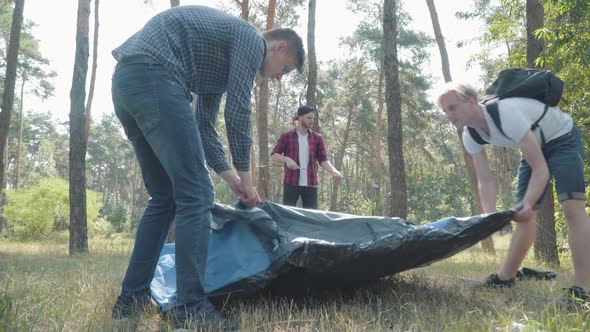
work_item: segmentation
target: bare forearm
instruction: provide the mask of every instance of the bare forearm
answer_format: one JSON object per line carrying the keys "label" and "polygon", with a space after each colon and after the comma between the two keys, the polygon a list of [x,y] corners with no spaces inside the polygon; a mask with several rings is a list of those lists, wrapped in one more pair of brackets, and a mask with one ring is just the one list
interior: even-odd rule
{"label": "bare forearm", "polygon": [[335,167],[328,161],[326,160],[321,163],[320,166],[330,173],[333,173],[337,171]]}
{"label": "bare forearm", "polygon": [[286,157],[280,154],[276,153],[272,155],[271,156],[270,158],[273,162],[278,163],[285,163],[286,161]]}
{"label": "bare forearm", "polygon": [[483,179],[478,179],[478,190],[482,207],[484,213],[491,213],[496,211],[497,193],[496,184],[493,178],[490,176]]}
{"label": "bare forearm", "polygon": [[525,196],[523,197],[523,201],[527,203],[532,207],[533,207],[541,196],[545,189],[549,180],[549,173],[546,166],[537,169],[533,169],[531,175]]}

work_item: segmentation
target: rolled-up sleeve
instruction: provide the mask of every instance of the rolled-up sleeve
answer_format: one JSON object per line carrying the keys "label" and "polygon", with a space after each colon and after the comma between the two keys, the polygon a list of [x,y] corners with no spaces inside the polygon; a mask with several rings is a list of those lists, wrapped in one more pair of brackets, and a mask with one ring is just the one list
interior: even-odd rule
{"label": "rolled-up sleeve", "polygon": [[280,136],[278,141],[271,153],[271,155],[276,154],[274,153],[280,154],[284,154],[286,146],[287,139],[287,135],[286,133],[282,133]]}
{"label": "rolled-up sleeve", "polygon": [[222,95],[218,94],[209,94],[207,95],[198,95],[196,103],[196,117],[199,127],[201,140],[203,145],[206,160],[209,166],[218,174],[226,170],[231,169],[231,166],[227,160],[222,143],[216,130],[217,116]]}
{"label": "rolled-up sleeve", "polygon": [[236,169],[240,171],[248,171],[250,166],[250,148],[252,143],[251,134],[251,92],[256,75],[264,60],[265,46],[264,40],[257,34],[248,29],[243,28],[236,33],[234,45],[231,51],[227,93],[225,110],[224,114],[225,118],[227,135],[233,164]]}

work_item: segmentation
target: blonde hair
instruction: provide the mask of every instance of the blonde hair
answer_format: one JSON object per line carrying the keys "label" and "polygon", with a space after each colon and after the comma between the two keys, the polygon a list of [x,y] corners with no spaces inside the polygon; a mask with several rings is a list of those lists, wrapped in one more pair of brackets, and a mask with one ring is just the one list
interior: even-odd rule
{"label": "blonde hair", "polygon": [[454,91],[463,101],[468,101],[469,97],[474,97],[476,101],[480,99],[477,92],[471,85],[464,83],[451,82],[447,82],[440,88],[437,94],[436,102],[438,107],[441,107],[440,102],[442,97],[445,96]]}

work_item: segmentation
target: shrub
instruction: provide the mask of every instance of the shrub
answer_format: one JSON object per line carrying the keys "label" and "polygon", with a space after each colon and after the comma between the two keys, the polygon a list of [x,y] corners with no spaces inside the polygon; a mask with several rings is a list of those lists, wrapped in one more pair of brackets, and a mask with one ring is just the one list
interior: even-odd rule
{"label": "shrub", "polygon": [[[7,222],[7,226],[10,236],[20,240],[33,240],[45,237],[55,230],[64,230],[68,228],[69,216],[69,189],[68,182],[58,177],[41,179],[37,185],[17,190],[7,190],[7,202],[2,213]],[[97,218],[101,203],[96,192],[87,191],[87,212],[88,228],[92,229]]]}

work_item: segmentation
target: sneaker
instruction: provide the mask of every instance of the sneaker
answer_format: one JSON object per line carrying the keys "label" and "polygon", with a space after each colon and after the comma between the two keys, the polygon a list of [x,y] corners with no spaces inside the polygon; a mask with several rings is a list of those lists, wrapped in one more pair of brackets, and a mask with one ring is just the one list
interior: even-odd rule
{"label": "sneaker", "polygon": [[559,306],[566,309],[577,309],[586,308],[590,309],[590,297],[587,291],[580,287],[576,286],[573,286],[569,288],[563,288],[566,292],[565,297],[559,302]]}
{"label": "sneaker", "polygon": [[205,299],[201,304],[197,305],[181,306],[175,307],[172,311],[171,318],[175,328],[179,329],[202,330],[227,331],[233,331],[237,329],[237,324],[218,311],[208,299]]}
{"label": "sneaker", "polygon": [[517,271],[516,280],[529,280],[534,279],[539,281],[542,280],[552,280],[556,278],[557,274],[556,272],[539,270],[525,267],[523,267]]}
{"label": "sneaker", "polygon": [[112,310],[112,319],[117,320],[128,318],[136,315],[142,312],[147,310],[150,306],[154,306],[149,295],[139,297],[119,295],[115,304]]}
{"label": "sneaker", "polygon": [[483,287],[498,288],[506,288],[513,287],[515,284],[515,278],[514,278],[507,280],[501,280],[496,273],[490,275],[487,279],[485,279],[482,285]]}

